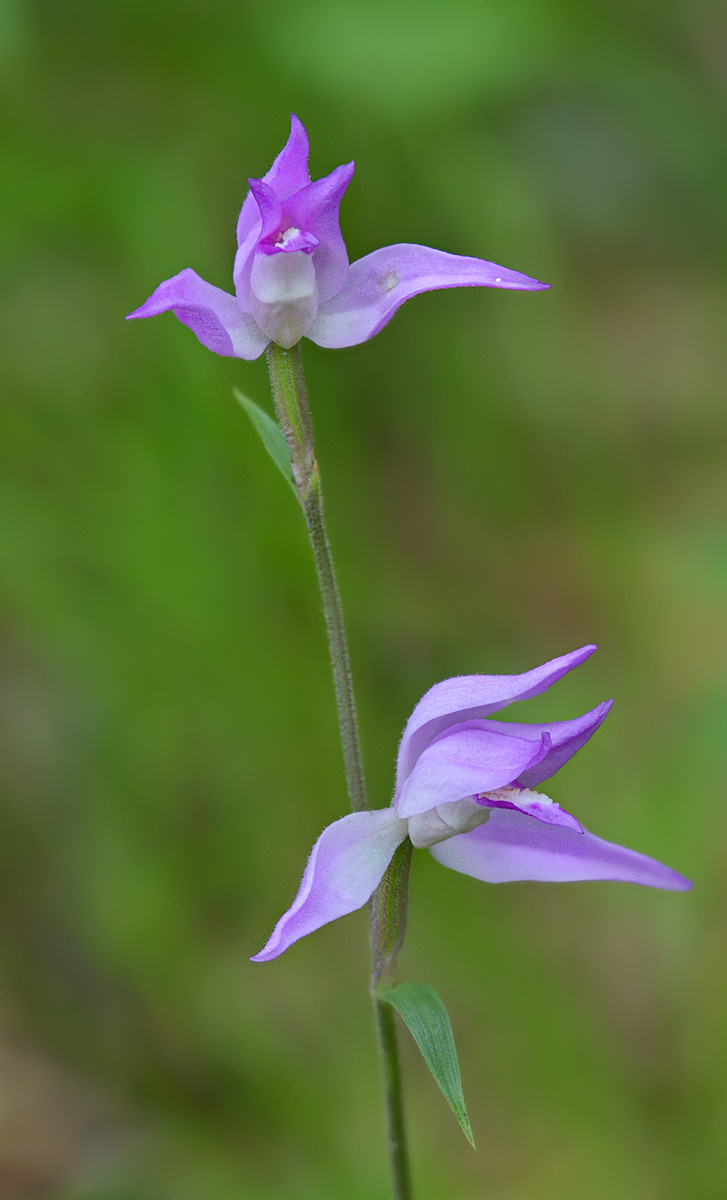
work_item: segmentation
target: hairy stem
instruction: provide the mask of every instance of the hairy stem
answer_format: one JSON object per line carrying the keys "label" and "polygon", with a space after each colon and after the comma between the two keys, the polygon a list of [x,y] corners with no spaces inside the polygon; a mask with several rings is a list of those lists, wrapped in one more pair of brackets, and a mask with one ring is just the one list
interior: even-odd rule
{"label": "hairy stem", "polygon": [[287,351],[271,342],[267,354],[272,389],[277,415],[290,449],[293,472],[315,559],[327,628],[340,730],[351,809],[361,811],[368,807],[361,755],[350,662],[342,609],[325,521],[320,472],[314,453],[311,424],[299,345]]}
{"label": "hairy stem", "polygon": [[[352,810],[361,812],[368,807],[360,747],[349,652],[330,545],[326,530],[320,472],[314,452],[311,422],[299,345],[289,351],[271,343],[266,353],[276,414],[289,448],[294,478],[315,558],[327,630],[348,789]],[[372,990],[384,1090],[388,1147],[394,1200],[412,1200],[406,1139],[401,1073],[393,1008],[377,998],[377,988],[392,983],[396,960],[405,935],[409,875],[412,846],[408,839],[397,850],[371,902]]]}

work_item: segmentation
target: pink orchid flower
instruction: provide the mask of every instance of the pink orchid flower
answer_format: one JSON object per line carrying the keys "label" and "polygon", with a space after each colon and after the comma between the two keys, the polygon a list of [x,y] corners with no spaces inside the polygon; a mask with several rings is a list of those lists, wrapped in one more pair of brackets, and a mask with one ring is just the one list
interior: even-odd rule
{"label": "pink orchid flower", "polygon": [[254,961],[268,961],[314,930],[363,906],[375,891],[397,847],[408,836],[415,847],[425,848],[444,866],[489,883],[530,880],[552,882],[603,880],[633,883],[668,890],[688,890],[692,884],[677,872],[647,856],[595,836],[537,787],[562,767],[590,738],[611,709],[609,700],[579,718],[542,724],[523,724],[490,720],[491,715],[513,702],[540,694],[596,650],[592,644],[516,676],[478,675],[451,678],[433,686],[418,703],[405,728],[398,752],[395,794],[390,808],[352,813],[328,826],[313,847],[298,895]]}
{"label": "pink orchid flower", "polygon": [[250,190],[243,204],[237,227],[238,248],[233,273],[236,296],[209,284],[188,267],[164,282],[128,319],[150,317],[171,309],[207,348],[220,355],[252,360],[260,356],[270,341],[289,349],[305,336],[324,348],[342,348],[362,343],[381,331],[404,301],[421,292],[449,287],[480,286],[532,291],[549,287],[529,276],[474,257],[458,256],[407,242],[379,249],[350,265],[339,223],[339,205],[354,172],[354,163],[338,167],[329,175],[312,183],[308,171],[308,137],[303,125],[293,114],[289,140],[263,179],[249,179]]}

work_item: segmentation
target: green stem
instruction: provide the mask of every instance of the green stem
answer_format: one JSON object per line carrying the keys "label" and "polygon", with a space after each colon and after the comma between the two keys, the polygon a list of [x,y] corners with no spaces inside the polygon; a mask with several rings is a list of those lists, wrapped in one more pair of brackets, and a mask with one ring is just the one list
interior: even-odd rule
{"label": "green stem", "polygon": [[273,396],[277,415],[290,449],[293,472],[315,559],[326,622],[348,789],[352,810],[362,811],[368,808],[359,739],[351,669],[340,598],[325,521],[320,472],[314,453],[310,417],[299,345],[289,351],[271,343],[267,355]]}
{"label": "green stem", "polygon": [[340,598],[325,523],[320,473],[317,462],[314,460],[307,497],[302,501],[304,513],[315,558],[328,634],[341,738],[350,801],[352,809],[359,811],[367,809],[367,796],[362,764],[351,669]]}
{"label": "green stem", "polygon": [[411,1200],[412,1194],[407,1148],[400,1062],[397,1043],[394,1010],[389,1003],[374,998],[374,1005],[382,1069],[386,1115],[387,1141],[395,1200]]}
{"label": "green stem", "polygon": [[[288,445],[297,492],[304,514],[316,564],[328,636],[350,805],[357,812],[368,808],[361,756],[350,660],[341,604],[325,522],[320,472],[314,452],[311,422],[299,345],[289,351],[271,342],[266,353],[276,413]],[[409,874],[412,848],[408,838],[396,852],[371,902],[372,990],[384,1089],[388,1147],[395,1200],[411,1200],[412,1195],[406,1141],[401,1072],[393,1008],[377,998],[376,989],[393,981],[396,960],[405,935]]]}
{"label": "green stem", "polygon": [[397,849],[371,902],[372,990],[385,1101],[387,1140],[395,1200],[410,1200],[412,1196],[406,1133],[402,1083],[394,1011],[390,1004],[378,998],[377,991],[392,984],[398,955],[405,937],[412,844],[408,838]]}

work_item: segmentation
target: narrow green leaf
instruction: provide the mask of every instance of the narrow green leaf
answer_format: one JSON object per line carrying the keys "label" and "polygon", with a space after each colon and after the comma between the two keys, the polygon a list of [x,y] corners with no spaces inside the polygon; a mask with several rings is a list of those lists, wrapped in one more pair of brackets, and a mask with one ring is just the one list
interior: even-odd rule
{"label": "narrow green leaf", "polygon": [[277,421],[237,388],[233,388],[234,395],[248,415],[264,446],[273,461],[292,488],[295,493],[296,490],[289,450],[283,433]]}
{"label": "narrow green leaf", "polygon": [[378,998],[390,1004],[401,1016],[417,1044],[435,1080],[445,1097],[469,1143],[475,1147],[472,1131],[463,1095],[460,1072],[451,1024],[444,1003],[432,987],[420,982],[402,982],[394,987],[377,993]]}

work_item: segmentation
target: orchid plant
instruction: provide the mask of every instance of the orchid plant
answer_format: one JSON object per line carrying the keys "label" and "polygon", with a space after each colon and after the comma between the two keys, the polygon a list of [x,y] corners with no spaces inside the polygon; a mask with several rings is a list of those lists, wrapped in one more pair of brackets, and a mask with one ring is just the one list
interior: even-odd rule
{"label": "orchid plant", "polygon": [[339,207],[354,170],[352,162],[311,183],[308,168],[308,138],[302,123],[293,115],[287,143],[262,179],[251,179],[238,221],[233,295],[205,282],[190,267],[162,283],[130,318],[148,317],[170,310],[214,353],[251,360],[267,354],[277,422],[240,392],[236,393],[272,457],[299,498],[314,553],[327,627],[351,812],[327,826],[313,848],[297,896],[253,961],[268,962],[308,933],[371,902],[372,989],[384,1085],[389,1155],[395,1200],[410,1200],[411,1188],[394,1011],[402,1017],[473,1146],[449,1017],[438,995],[424,983],[395,982],[396,964],[406,930],[410,862],[413,848],[425,848],[443,865],[486,882],[608,880],[685,891],[692,885],[679,873],[644,855],[596,837],[539,788],[587,742],[609,713],[610,700],[571,720],[526,724],[490,719],[507,705],[542,693],[595,650],[589,645],[519,675],[465,675],[434,684],[414,708],[400,742],[393,800],[387,808],[369,809],[362,765],[349,654],[331,551],[325,524],[320,472],[315,453],[300,347],[303,336],[328,349],[353,346],[377,335],[406,300],[426,290],[474,285],[537,292],[549,285],[488,261],[406,243],[379,249],[350,265],[339,223]]}

